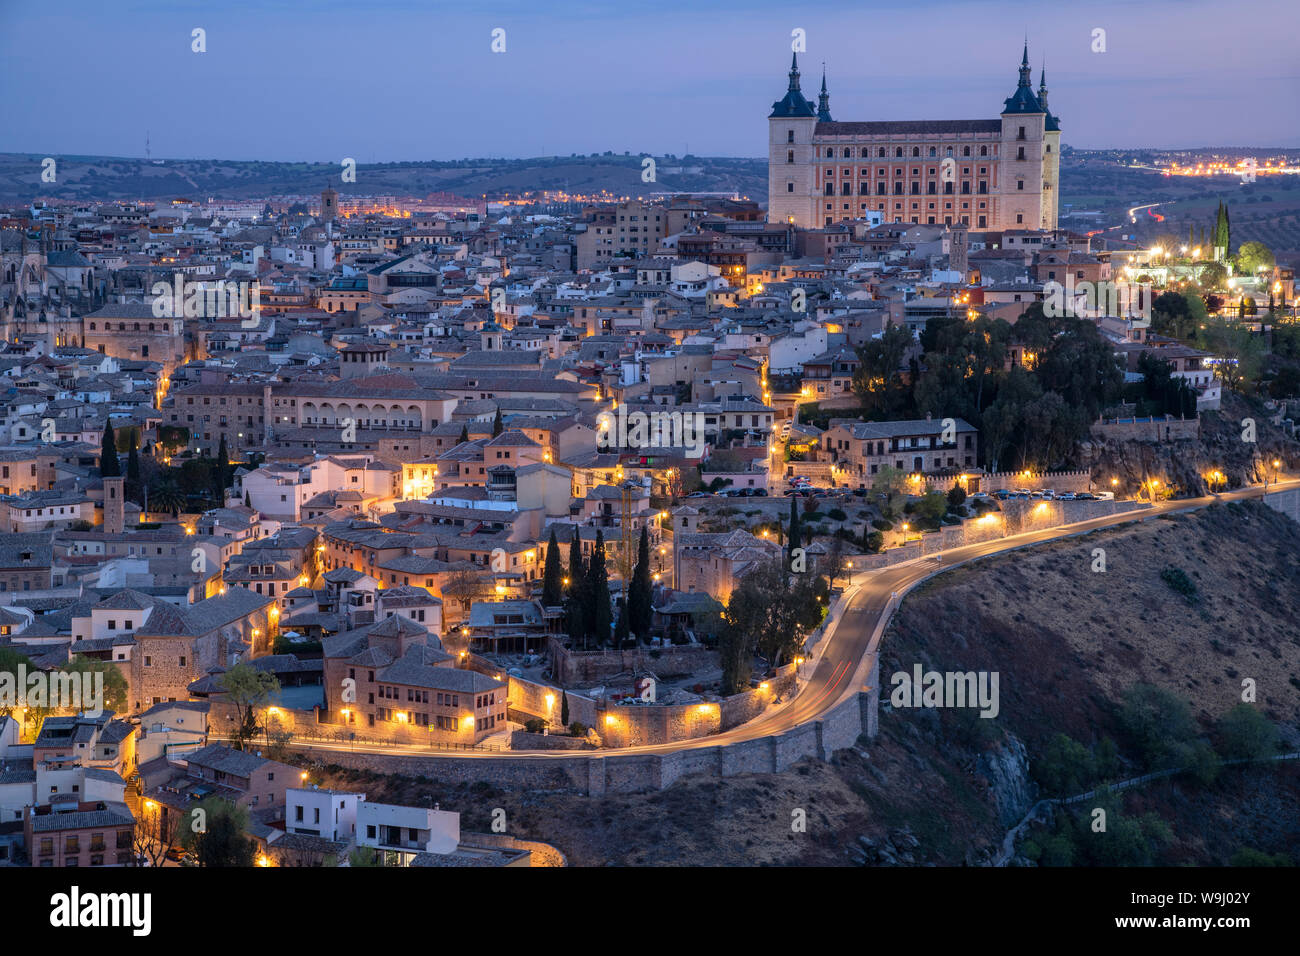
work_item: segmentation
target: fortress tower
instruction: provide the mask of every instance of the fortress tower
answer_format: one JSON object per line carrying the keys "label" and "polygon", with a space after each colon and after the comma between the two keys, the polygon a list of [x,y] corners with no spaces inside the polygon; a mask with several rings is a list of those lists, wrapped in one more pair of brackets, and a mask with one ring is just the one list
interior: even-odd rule
{"label": "fortress tower", "polygon": [[787,90],[769,113],[769,175],[768,220],[811,229],[864,218],[868,212],[879,214],[884,222],[947,225],[964,224],[973,231],[1056,229],[1060,136],[1060,123],[1046,108],[1045,70],[1036,96],[1032,88],[1026,43],[1020,66],[1018,85],[998,119],[864,122],[832,120],[825,72],[816,107],[802,93],[797,55],[792,59]]}

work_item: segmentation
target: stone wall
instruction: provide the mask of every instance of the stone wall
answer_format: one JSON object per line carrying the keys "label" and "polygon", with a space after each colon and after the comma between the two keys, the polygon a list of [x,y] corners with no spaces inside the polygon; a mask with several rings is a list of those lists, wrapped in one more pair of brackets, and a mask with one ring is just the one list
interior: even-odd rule
{"label": "stone wall", "polygon": [[715,703],[702,702],[690,705],[608,705],[600,712],[595,728],[606,748],[618,748],[667,743],[704,737],[720,732],[720,706]]}
{"label": "stone wall", "polygon": [[589,727],[595,726],[597,719],[597,705],[595,701],[572,690],[566,690],[507,674],[510,718],[522,723],[533,716],[548,721],[557,728],[561,723],[564,695],[568,696],[569,710],[569,723],[579,722]]}
{"label": "stone wall", "polygon": [[1092,437],[1100,440],[1121,442],[1136,441],[1161,442],[1195,440],[1199,439],[1199,417],[1188,419],[1165,416],[1164,418],[1126,419],[1099,421],[1093,424],[1090,431]]}
{"label": "stone wall", "polygon": [[721,730],[727,730],[747,722],[760,714],[778,697],[783,698],[794,690],[796,682],[795,665],[789,664],[778,669],[776,676],[766,681],[767,687],[754,688],[724,699],[721,704]]}
{"label": "stone wall", "polygon": [[945,551],[991,540],[1148,508],[1148,503],[1133,501],[1051,501],[1018,499],[999,502],[1000,512],[988,512],[981,519],[970,518],[955,526],[945,526],[938,531],[914,536],[905,544],[900,543],[902,535],[898,532],[887,532],[887,545],[895,542],[882,553],[851,556],[853,570],[875,570]]}
{"label": "stone wall", "polygon": [[1290,517],[1300,523],[1300,489],[1285,491],[1269,493],[1263,497],[1262,501],[1270,507]]}
{"label": "stone wall", "polygon": [[598,749],[584,737],[573,737],[563,734],[540,734],[523,731],[514,731],[511,735],[510,750],[515,751],[531,750],[566,751],[593,750]]}
{"label": "stone wall", "polygon": [[530,867],[567,867],[567,858],[559,849],[549,844],[538,841],[521,839],[505,834],[470,832],[461,832],[461,844],[465,846],[530,852]]}
{"label": "stone wall", "polygon": [[991,473],[979,476],[979,491],[988,492],[1025,488],[1031,490],[1042,490],[1050,488],[1059,493],[1070,492],[1076,493],[1090,490],[1091,474],[1087,471],[1075,471],[1027,475],[1022,472],[1005,472]]}
{"label": "stone wall", "polygon": [[646,671],[663,676],[693,673],[698,670],[715,668],[719,665],[716,652],[699,645],[669,645],[661,647],[640,646],[620,652],[611,650],[599,651],[576,651],[565,648],[561,640],[553,637],[548,643],[555,679],[566,686],[601,683],[621,673]]}

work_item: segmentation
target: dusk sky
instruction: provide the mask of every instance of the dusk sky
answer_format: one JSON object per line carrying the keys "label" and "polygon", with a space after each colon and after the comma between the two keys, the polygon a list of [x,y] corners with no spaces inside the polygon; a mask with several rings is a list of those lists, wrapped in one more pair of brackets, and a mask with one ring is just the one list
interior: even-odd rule
{"label": "dusk sky", "polygon": [[[766,114],[785,89],[792,28],[806,30],[807,53],[801,56],[804,94],[815,96],[826,60],[833,116],[840,120],[993,118],[1014,89],[1022,42],[1028,33],[1035,88],[1045,59],[1051,108],[1061,119],[1064,143],[1077,147],[1233,145],[1300,146],[1299,4],[1294,0],[1099,2],[824,2],[805,4],[748,0],[568,2],[409,0],[170,2],[75,0],[53,4],[0,0],[0,152],[142,156],[148,131],[154,157],[380,162],[489,156],[513,157],[605,151],[759,157],[766,154]],[[207,53],[191,53],[191,30],[206,29]],[[491,53],[491,30],[506,29],[506,53]],[[1091,52],[1093,28],[1106,29],[1107,53]]]}

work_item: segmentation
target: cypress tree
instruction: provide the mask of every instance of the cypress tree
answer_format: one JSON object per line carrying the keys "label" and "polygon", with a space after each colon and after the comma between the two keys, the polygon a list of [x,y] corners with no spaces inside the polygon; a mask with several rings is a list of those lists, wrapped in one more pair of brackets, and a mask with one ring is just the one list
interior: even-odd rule
{"label": "cypress tree", "polygon": [[791,510],[788,535],[789,539],[788,549],[791,553],[796,549],[801,547],[801,533],[798,509],[798,496],[792,496],[791,501]]}
{"label": "cypress tree", "polygon": [[610,640],[611,628],[613,618],[604,548],[603,530],[597,529],[597,536],[589,569],[584,583],[587,594],[586,609],[589,631],[597,640],[598,646],[602,646]]}
{"label": "cypress tree", "polygon": [[222,492],[218,497],[223,499],[225,490],[229,483],[228,476],[228,465],[229,457],[228,448],[224,432],[220,438],[218,453],[218,461],[216,473],[218,483]]}
{"label": "cypress tree", "polygon": [[500,408],[498,405],[493,422],[493,437],[500,435],[503,430],[503,421]]}
{"label": "cypress tree", "polygon": [[128,453],[127,474],[127,483],[130,488],[133,495],[140,495],[142,491],[140,476],[140,464],[137,449],[133,443]]}
{"label": "cypress tree", "polygon": [[630,629],[628,621],[629,613],[627,604],[620,605],[614,631],[614,642],[616,647],[621,648],[626,644],[629,635]]}
{"label": "cypress tree", "polygon": [[115,434],[110,421],[106,421],[102,439],[100,465],[101,477],[119,477],[121,473],[121,467],[117,454]]}
{"label": "cypress tree", "polygon": [[568,632],[571,641],[575,647],[580,645],[587,647],[587,636],[586,617],[584,613],[585,587],[585,577],[578,529],[575,527],[569,555],[569,575],[568,598],[566,603]]}
{"label": "cypress tree", "polygon": [[467,425],[463,425],[459,440],[460,443],[464,443],[469,441],[469,435],[467,429]]}
{"label": "cypress tree", "polygon": [[562,572],[558,546],[554,526],[552,526],[547,545],[547,549],[544,567],[542,604],[547,607],[557,606],[561,604],[563,595]]}
{"label": "cypress tree", "polygon": [[569,708],[569,703],[567,697],[567,693],[562,691],[561,718],[561,723],[564,727],[568,727],[570,722],[569,717],[570,713]]}
{"label": "cypress tree", "polygon": [[629,629],[644,643],[648,643],[653,614],[652,601],[652,585],[647,525],[642,525],[637,562],[629,587],[627,607]]}

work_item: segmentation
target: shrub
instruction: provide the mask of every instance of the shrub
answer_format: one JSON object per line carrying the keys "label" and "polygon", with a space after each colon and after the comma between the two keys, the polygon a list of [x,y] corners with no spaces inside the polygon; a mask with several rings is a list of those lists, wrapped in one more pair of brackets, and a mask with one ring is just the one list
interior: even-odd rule
{"label": "shrub", "polygon": [[580,722],[574,720],[569,727],[569,732],[571,736],[578,737],[585,737],[587,732],[588,728]]}
{"label": "shrub", "polygon": [[1160,574],[1161,578],[1171,589],[1185,597],[1191,603],[1196,603],[1198,598],[1196,586],[1182,569],[1171,565],[1164,568]]}
{"label": "shrub", "polygon": [[539,734],[542,733],[545,725],[544,721],[539,718],[531,718],[525,721],[524,726],[525,730],[529,733]]}
{"label": "shrub", "polygon": [[864,544],[867,550],[871,553],[878,553],[884,545],[884,535],[878,531],[873,531],[865,536]]}
{"label": "shrub", "polygon": [[881,532],[893,530],[893,526],[892,522],[881,518],[872,521],[872,527]]}
{"label": "shrub", "polygon": [[827,514],[830,519],[834,521],[845,521],[848,515],[840,508],[836,507],[829,510]]}

